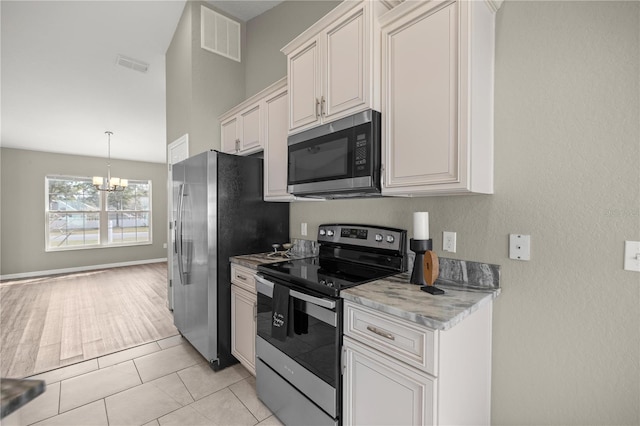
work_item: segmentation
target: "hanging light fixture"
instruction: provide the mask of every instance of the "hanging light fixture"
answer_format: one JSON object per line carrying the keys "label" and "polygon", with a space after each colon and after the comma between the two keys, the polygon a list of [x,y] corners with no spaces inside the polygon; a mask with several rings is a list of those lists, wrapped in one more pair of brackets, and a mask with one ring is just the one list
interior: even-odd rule
{"label": "hanging light fixture", "polygon": [[110,192],[123,191],[128,185],[128,180],[115,177],[112,177],[110,171],[110,138],[113,132],[109,131],[104,132],[108,137],[108,154],[107,173],[106,182],[103,177],[99,176],[93,176],[93,184],[97,190],[102,191]]}

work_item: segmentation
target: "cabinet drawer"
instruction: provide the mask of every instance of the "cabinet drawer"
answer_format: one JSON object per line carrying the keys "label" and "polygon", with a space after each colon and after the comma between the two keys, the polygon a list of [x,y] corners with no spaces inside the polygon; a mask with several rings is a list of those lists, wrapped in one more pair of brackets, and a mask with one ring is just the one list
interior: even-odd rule
{"label": "cabinet drawer", "polygon": [[415,367],[437,377],[437,351],[438,339],[437,332],[402,319],[359,305],[344,301],[344,334],[399,360]]}
{"label": "cabinet drawer", "polygon": [[235,264],[231,264],[231,282],[248,291],[254,294],[256,293],[255,284],[255,271],[251,269],[241,266]]}

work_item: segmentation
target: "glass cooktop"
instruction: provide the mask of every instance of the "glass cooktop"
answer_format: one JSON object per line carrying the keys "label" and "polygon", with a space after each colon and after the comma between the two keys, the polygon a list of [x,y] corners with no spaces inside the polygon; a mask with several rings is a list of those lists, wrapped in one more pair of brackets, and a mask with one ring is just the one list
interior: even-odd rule
{"label": "glass cooktop", "polygon": [[291,287],[300,286],[329,296],[338,297],[341,290],[371,281],[395,274],[398,271],[391,271],[387,269],[381,269],[370,266],[365,266],[355,263],[317,257],[296,259],[262,265],[258,265],[258,272],[289,282]]}

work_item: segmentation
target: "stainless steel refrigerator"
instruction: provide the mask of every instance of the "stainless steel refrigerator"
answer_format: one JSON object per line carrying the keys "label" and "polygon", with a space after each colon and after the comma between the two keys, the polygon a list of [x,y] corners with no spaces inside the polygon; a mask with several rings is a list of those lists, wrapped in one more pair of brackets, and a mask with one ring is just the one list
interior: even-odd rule
{"label": "stainless steel refrigerator", "polygon": [[230,256],[271,251],[271,244],[288,242],[289,238],[289,203],[272,203],[263,201],[263,160],[259,158],[243,157],[210,151],[192,157],[173,165],[173,199],[176,221],[174,226],[175,240],[173,259],[174,323],[180,332],[210,363],[215,371],[237,362],[231,354]]}

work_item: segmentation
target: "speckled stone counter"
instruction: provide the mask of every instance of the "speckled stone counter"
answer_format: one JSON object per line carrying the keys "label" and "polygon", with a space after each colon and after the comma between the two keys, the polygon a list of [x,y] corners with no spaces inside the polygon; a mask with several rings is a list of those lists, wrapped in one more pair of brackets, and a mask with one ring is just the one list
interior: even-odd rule
{"label": "speckled stone counter", "polygon": [[3,418],[20,408],[41,394],[45,391],[45,382],[41,380],[22,380],[18,379],[0,378],[1,400],[1,407],[0,418]]}
{"label": "speckled stone counter", "polygon": [[452,282],[444,280],[437,280],[435,285],[446,292],[442,295],[432,295],[420,290],[420,285],[409,284],[409,273],[404,273],[395,276],[367,283],[342,291],[341,295],[344,299],[438,330],[446,330],[454,326],[480,307],[496,298],[500,292],[500,288],[478,288],[464,287]]}

